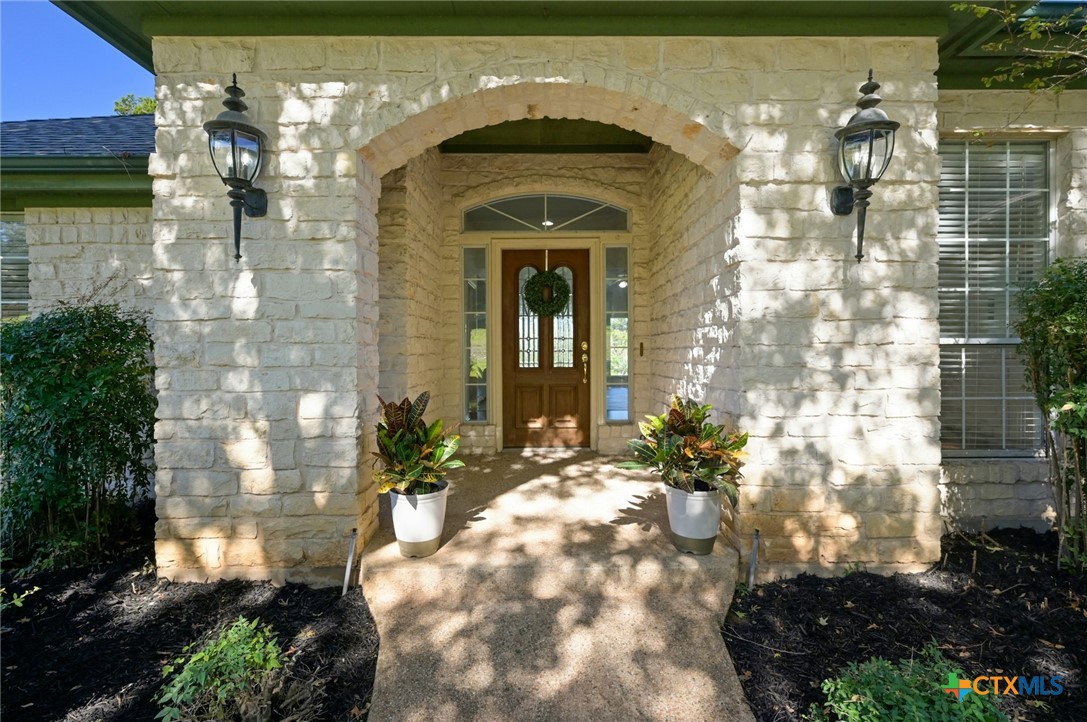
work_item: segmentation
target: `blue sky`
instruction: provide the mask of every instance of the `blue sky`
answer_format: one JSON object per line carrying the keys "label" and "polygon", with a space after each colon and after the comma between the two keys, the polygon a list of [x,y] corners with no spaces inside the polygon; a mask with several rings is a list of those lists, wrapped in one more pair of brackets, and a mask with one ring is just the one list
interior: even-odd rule
{"label": "blue sky", "polygon": [[154,76],[50,3],[43,0],[0,0],[0,117],[3,121],[112,115],[114,101],[129,93],[141,96],[154,96]]}

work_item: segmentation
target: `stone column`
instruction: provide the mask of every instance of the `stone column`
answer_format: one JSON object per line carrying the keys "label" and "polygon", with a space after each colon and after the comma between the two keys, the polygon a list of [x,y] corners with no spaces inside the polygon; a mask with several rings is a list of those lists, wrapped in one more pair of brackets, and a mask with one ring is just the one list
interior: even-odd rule
{"label": "stone column", "polygon": [[[761,531],[761,578],[804,571],[840,572],[853,562],[875,571],[915,570],[939,557],[941,528],[939,512],[939,369],[936,229],[939,167],[935,110],[935,42],[923,39],[851,39],[819,42],[823,54],[812,54],[813,40],[796,41],[805,63],[825,65],[823,83],[811,84],[790,68],[764,83],[780,115],[789,119],[788,128],[758,127],[740,159],[743,186],[740,352],[741,388],[745,389],[745,423],[753,433],[740,512],[742,544],[749,554],[754,529]],[[869,67],[875,67],[887,113],[902,123],[895,156],[869,207],[863,263],[855,262],[856,216],[836,217],[829,212],[828,191],[839,182],[833,170],[834,130],[847,122]]]}
{"label": "stone column", "polygon": [[[366,450],[377,375],[376,206],[380,183],[345,145],[341,133],[319,117],[323,99],[308,96],[337,92],[332,86],[281,85],[263,80],[252,43],[225,49],[216,40],[178,40],[156,42],[159,98],[157,148],[149,170],[154,177],[153,248],[157,382],[160,398],[156,430],[157,558],[159,573],[172,579],[252,578],[334,584],[341,580],[351,528],[359,528],[363,543],[376,527],[376,502]],[[271,140],[261,185],[269,194],[268,217],[243,220],[242,262],[233,262],[231,214],[224,187],[213,172],[201,123],[217,113],[222,93],[195,64],[220,58],[215,49],[230,56],[226,67],[238,71],[253,122],[267,131]]]}

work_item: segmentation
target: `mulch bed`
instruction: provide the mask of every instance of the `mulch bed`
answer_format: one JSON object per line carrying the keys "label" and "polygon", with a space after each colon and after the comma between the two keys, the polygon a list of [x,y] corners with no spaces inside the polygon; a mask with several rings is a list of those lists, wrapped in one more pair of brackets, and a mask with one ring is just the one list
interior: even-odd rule
{"label": "mulch bed", "polygon": [[[1065,692],[1055,696],[999,696],[1000,708],[1013,720],[1087,720],[1087,692],[1082,666],[1087,662],[1087,578],[1056,569],[1056,534],[1041,535],[1027,530],[992,531],[987,537],[956,534],[943,537],[943,562],[925,573],[886,577],[860,572],[830,579],[807,576],[761,585],[736,599],[722,631],[757,721],[766,722],[800,721],[812,703],[822,703],[821,681],[837,675],[847,664],[878,656],[894,661],[914,656],[933,639],[947,658],[969,678],[992,675],[1059,676],[1064,680]],[[939,694],[947,678],[933,681],[933,689]]]}
{"label": "mulch bed", "polygon": [[175,584],[155,578],[152,548],[145,544],[97,567],[44,573],[16,582],[4,579],[8,594],[38,586],[42,589],[28,597],[21,608],[9,608],[3,615],[0,716],[5,720],[72,722],[152,720],[160,710],[154,701],[162,681],[161,666],[179,655],[185,646],[245,615],[271,625],[281,646],[289,652],[291,673],[325,692],[320,698],[323,714],[313,720],[364,720],[372,689],[379,637],[362,593],[357,587],[341,598],[339,589],[316,589],[294,584],[277,587],[267,583],[228,581],[206,584]]}
{"label": "mulch bed", "polygon": [[[1065,681],[1065,693],[1052,697],[1001,696],[1001,705],[1011,719],[1087,721],[1087,702],[1082,666],[1087,660],[1087,579],[1055,569],[1055,536],[1022,531],[991,532],[991,539],[953,535],[944,538],[944,561],[928,573],[885,577],[859,572],[832,579],[805,576],[760,586],[736,599],[723,632],[755,716],[761,722],[800,720],[810,704],[822,701],[820,686],[825,678],[837,675],[846,664],[878,655],[894,661],[912,656],[931,640],[967,675],[1057,675]],[[378,646],[377,632],[363,596],[357,588],[341,599],[339,590],[236,581],[207,584],[174,584],[154,578],[150,545],[143,544],[98,567],[44,573],[21,581],[3,580],[9,594],[39,586],[20,608],[9,608],[3,616],[0,715],[4,720],[84,722],[153,719],[159,710],[153,700],[161,685],[161,666],[181,653],[183,648],[242,615],[271,624],[282,646],[289,649],[294,673],[324,690],[322,720],[365,719],[373,682]],[[946,680],[932,680],[936,692]]]}

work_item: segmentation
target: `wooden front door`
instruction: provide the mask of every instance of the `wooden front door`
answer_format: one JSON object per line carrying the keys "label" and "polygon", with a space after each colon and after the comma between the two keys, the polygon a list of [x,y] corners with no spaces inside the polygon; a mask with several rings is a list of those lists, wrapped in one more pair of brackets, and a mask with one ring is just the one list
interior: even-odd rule
{"label": "wooden front door", "polygon": [[[504,445],[508,447],[577,447],[589,445],[590,382],[589,369],[589,255],[587,250],[505,250],[502,254],[502,345]],[[531,276],[544,269],[548,268],[563,276],[572,290],[565,310],[550,317],[536,316],[525,304],[522,289]]]}

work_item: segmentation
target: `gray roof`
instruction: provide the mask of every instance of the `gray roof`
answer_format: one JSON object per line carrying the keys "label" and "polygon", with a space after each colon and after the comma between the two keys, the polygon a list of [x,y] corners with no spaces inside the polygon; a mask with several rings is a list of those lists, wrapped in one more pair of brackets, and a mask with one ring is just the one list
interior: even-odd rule
{"label": "gray roof", "polygon": [[119,115],[83,118],[44,120],[10,121],[0,123],[0,157],[147,157],[154,151],[155,137],[155,119],[153,114],[123,116]]}

